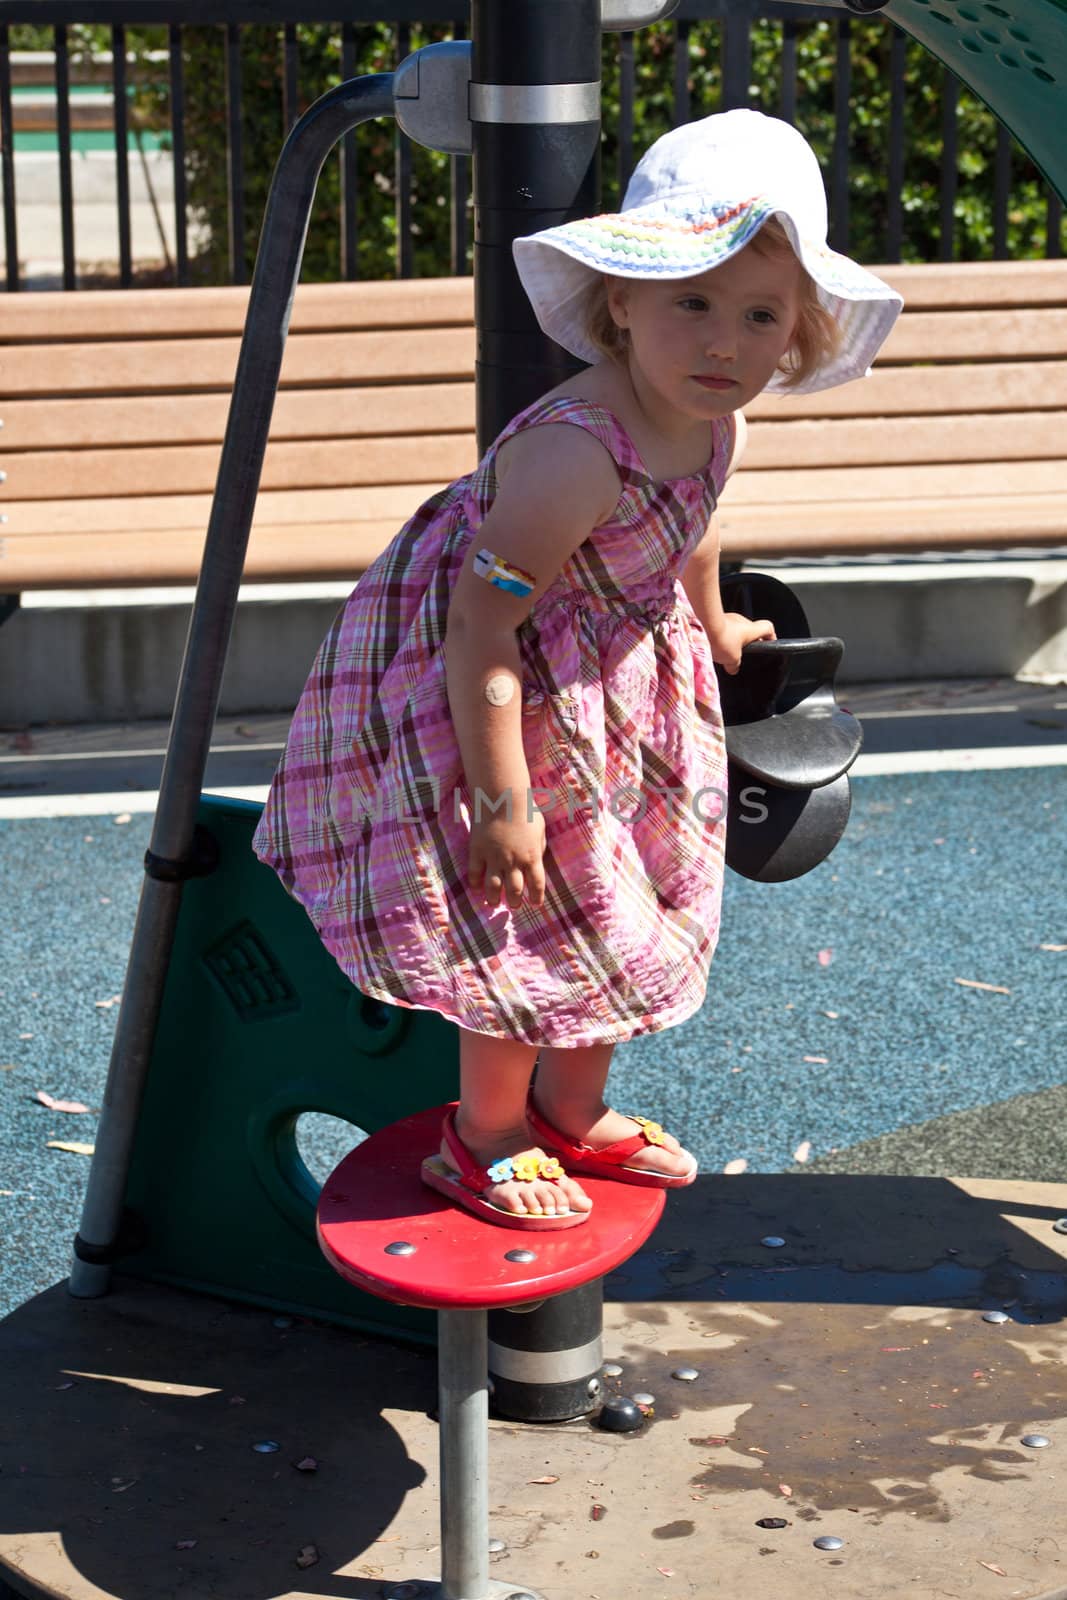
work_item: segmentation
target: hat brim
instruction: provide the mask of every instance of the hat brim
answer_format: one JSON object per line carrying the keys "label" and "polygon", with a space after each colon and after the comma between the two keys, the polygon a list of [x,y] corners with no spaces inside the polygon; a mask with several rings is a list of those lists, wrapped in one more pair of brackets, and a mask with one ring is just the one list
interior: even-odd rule
{"label": "hat brim", "polygon": [[799,260],[815,284],[821,302],[840,327],[839,351],[800,382],[789,384],[784,374],[775,374],[766,392],[811,393],[864,376],[900,313],[903,298],[874,274],[821,242],[805,238],[789,206],[764,195],[714,207],[694,195],[569,222],[513,242],[517,271],[544,333],[580,359],[593,364],[602,354],[590,341],[584,320],[585,298],[591,283],[600,275],[653,280],[683,279],[711,270],[742,250],[771,216],[778,217]]}

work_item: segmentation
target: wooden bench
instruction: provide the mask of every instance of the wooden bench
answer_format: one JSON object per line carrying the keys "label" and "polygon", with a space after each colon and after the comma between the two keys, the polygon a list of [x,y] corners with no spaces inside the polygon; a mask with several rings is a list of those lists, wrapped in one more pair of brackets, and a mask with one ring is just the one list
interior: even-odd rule
{"label": "wooden bench", "polygon": [[[723,498],[724,554],[729,558],[1067,545],[1067,262],[1030,262],[881,268],[908,303],[872,378],[821,394],[753,404],[747,461]],[[0,591],[188,582],[196,577],[247,301],[247,289],[18,293],[0,297],[0,459],[7,475],[0,496]],[[426,495],[475,463],[471,282],[461,279],[301,287],[297,295],[246,569],[249,580],[349,579],[361,571]]]}

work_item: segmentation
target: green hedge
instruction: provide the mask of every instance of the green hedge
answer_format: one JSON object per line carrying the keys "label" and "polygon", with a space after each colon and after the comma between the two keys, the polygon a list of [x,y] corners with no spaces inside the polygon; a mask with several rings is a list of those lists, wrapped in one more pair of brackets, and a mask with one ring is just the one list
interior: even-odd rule
{"label": "green hedge", "polygon": [[[226,156],[225,31],[214,27],[184,30],[187,172],[196,282],[221,283],[229,280]],[[851,20],[850,184],[849,249],[863,261],[886,259],[890,26],[877,17]],[[908,40],[903,260],[936,260],[940,254],[939,211],[943,69],[920,45]],[[274,160],[284,138],[281,29],[252,25],[242,30],[241,57],[246,210],[243,245],[246,270],[250,272]],[[955,205],[954,256],[964,260],[989,258],[993,248],[993,176],[997,121],[978,99],[961,87],[957,110],[959,187]],[[368,278],[390,277],[397,271],[393,125],[379,120],[358,130],[358,274]],[[450,272],[451,213],[448,157],[412,147],[412,254],[417,277]],[[798,28],[797,123],[828,167],[834,129],[833,94],[837,25],[813,21]],[[635,156],[670,125],[673,100],[673,25],[661,24],[636,34]],[[1013,144],[1007,242],[1009,254],[1020,259],[1045,255],[1046,200],[1043,185],[1025,152]],[[330,157],[320,180],[305,253],[304,280],[329,282],[340,273],[340,158]],[[299,25],[299,110],[340,81],[340,29],[329,25]],[[712,112],[720,105],[719,28],[715,22],[692,23],[689,34],[691,116]],[[753,26],[750,104],[773,114],[779,108],[781,23],[764,21]],[[616,126],[619,86],[619,36],[604,36],[604,204],[611,207],[618,199]],[[356,73],[390,70],[395,63],[395,29],[383,23],[357,28]],[[169,123],[168,90],[164,80],[135,90],[136,110],[158,128]],[[128,50],[167,49],[166,28],[128,29]],[[74,50],[110,49],[108,28],[71,29]],[[14,28],[14,49],[51,48],[50,28]],[[410,49],[447,35],[447,29],[411,26]]]}

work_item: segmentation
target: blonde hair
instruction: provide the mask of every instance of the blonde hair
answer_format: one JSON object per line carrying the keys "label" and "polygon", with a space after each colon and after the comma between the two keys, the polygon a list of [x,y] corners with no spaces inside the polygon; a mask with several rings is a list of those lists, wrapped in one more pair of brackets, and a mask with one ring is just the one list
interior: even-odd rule
{"label": "blonde hair", "polygon": [[[835,319],[821,302],[813,278],[802,268],[800,309],[792,341],[778,367],[787,388],[805,381],[823,364],[837,354],[841,339],[841,331]],[[608,275],[598,274],[585,292],[584,323],[589,340],[602,355],[613,360],[621,359],[627,348],[627,333],[613,320],[608,301]],[[749,242],[763,256],[777,257],[794,253],[788,237],[777,217],[770,217]]]}

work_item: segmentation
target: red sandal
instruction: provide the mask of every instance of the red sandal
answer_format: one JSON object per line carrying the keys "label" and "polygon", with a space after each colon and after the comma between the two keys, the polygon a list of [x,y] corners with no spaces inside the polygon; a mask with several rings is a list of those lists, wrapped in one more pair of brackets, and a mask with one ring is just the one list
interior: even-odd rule
{"label": "red sandal", "polygon": [[512,1179],[531,1181],[538,1177],[555,1182],[565,1174],[558,1160],[548,1156],[517,1158],[504,1157],[487,1167],[478,1166],[458,1135],[455,1125],[458,1102],[448,1108],[442,1126],[443,1140],[455,1165],[455,1171],[437,1154],[426,1158],[421,1165],[421,1181],[487,1222],[529,1231],[559,1230],[575,1226],[588,1220],[590,1212],[570,1211],[551,1215],[512,1212],[483,1198],[483,1191],[498,1183]]}
{"label": "red sandal", "polygon": [[628,1158],[647,1145],[657,1145],[663,1142],[663,1131],[660,1125],[644,1117],[633,1115],[632,1119],[641,1126],[636,1134],[598,1149],[567,1136],[551,1125],[537,1109],[531,1093],[528,1099],[526,1114],[528,1123],[536,1137],[548,1148],[557,1152],[565,1159],[569,1171],[642,1186],[662,1188],[686,1187],[696,1179],[698,1166],[694,1157],[689,1172],[679,1175],[669,1175],[638,1167],[627,1165]]}

